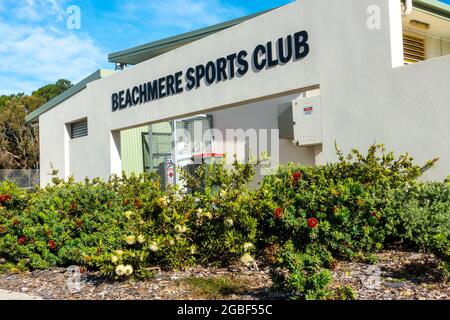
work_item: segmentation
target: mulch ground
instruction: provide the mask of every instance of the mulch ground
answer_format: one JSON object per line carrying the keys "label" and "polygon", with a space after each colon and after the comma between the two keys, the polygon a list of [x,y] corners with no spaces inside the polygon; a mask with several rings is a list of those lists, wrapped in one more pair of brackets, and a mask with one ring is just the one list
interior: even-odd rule
{"label": "mulch ground", "polygon": [[[116,282],[105,279],[94,272],[86,272],[81,274],[80,287],[73,286],[73,277],[66,269],[59,268],[48,271],[37,271],[22,273],[14,273],[0,274],[0,289],[24,293],[45,299],[68,300],[176,300],[205,299],[209,298],[184,279],[195,277],[207,278],[218,277],[224,277],[242,285],[238,291],[221,296],[220,299],[240,299],[244,300],[269,299],[279,299],[283,296],[272,294],[269,289],[271,282],[268,270],[220,269],[196,268],[175,272],[158,272],[155,278],[144,281],[130,281]],[[433,256],[425,254],[392,250],[388,250],[378,254],[379,260],[377,264],[373,265],[358,263],[340,262],[333,272],[334,281],[333,286],[342,285],[350,285],[358,295],[358,299],[368,300],[450,300],[450,285],[439,280],[436,271],[437,263]]]}

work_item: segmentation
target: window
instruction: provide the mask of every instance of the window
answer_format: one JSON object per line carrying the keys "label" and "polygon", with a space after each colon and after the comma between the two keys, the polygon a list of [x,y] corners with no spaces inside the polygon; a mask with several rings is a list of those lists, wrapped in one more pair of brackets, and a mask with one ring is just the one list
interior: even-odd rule
{"label": "window", "polygon": [[83,120],[78,121],[70,124],[70,135],[71,139],[74,139],[86,136],[88,135],[88,124],[87,119],[83,119]]}
{"label": "window", "polygon": [[426,59],[425,50],[425,39],[405,34],[403,36],[404,58],[404,64],[410,64],[422,61]]}

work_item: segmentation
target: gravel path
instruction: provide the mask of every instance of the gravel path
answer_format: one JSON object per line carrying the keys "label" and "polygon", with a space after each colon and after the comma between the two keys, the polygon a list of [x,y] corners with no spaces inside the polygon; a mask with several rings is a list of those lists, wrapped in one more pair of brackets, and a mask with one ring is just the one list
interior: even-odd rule
{"label": "gravel path", "polygon": [[42,298],[40,297],[33,296],[22,293],[12,292],[14,291],[2,290],[0,288],[0,300],[42,300]]}
{"label": "gravel path", "polygon": [[[269,292],[271,282],[268,270],[261,271],[237,269],[218,269],[194,268],[178,272],[161,272],[153,279],[145,281],[132,281],[114,282],[103,278],[94,272],[85,272],[80,274],[78,278],[66,269],[58,268],[48,271],[35,271],[31,272],[0,275],[0,289],[18,292],[17,296],[0,290],[0,298],[5,297],[11,299],[28,298],[36,296],[46,299],[83,300],[178,300],[203,299],[207,298],[190,285],[185,279],[194,277],[207,278],[224,277],[242,284],[242,289],[237,292],[228,293],[219,298],[224,299],[239,299],[243,300],[264,299],[273,299],[278,298]],[[334,281],[333,286],[342,285],[350,285],[361,300],[394,300],[415,299],[450,300],[450,285],[437,280],[436,276],[436,262],[432,256],[423,254],[391,250],[378,254],[379,262],[375,265],[358,263],[340,262],[333,272]]]}

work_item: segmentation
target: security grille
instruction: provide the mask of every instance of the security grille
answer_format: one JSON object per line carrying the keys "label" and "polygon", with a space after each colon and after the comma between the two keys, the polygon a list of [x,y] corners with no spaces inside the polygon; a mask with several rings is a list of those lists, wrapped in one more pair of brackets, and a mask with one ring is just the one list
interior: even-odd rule
{"label": "security grille", "polygon": [[[168,164],[175,159],[173,153],[176,149],[177,157],[179,154],[188,154],[192,155],[206,152],[207,150],[211,150],[212,141],[212,137],[207,137],[203,142],[203,136],[206,130],[212,128],[212,116],[199,116],[183,120],[179,120],[150,125],[148,133],[142,133],[142,140],[144,168],[146,172],[156,172],[160,178],[161,189],[164,189],[168,187],[167,174]],[[174,128],[177,131],[183,129],[189,131],[191,140],[190,143],[185,143],[185,148],[182,150],[180,149],[181,143],[176,143],[174,139]]]}
{"label": "security grille", "polygon": [[405,34],[403,35],[404,57],[404,64],[410,64],[422,61],[426,59],[425,48],[425,39],[420,38]]}
{"label": "security grille", "polygon": [[86,136],[88,135],[88,124],[87,119],[86,119],[76,122],[70,124],[70,127],[71,139],[74,139]]}

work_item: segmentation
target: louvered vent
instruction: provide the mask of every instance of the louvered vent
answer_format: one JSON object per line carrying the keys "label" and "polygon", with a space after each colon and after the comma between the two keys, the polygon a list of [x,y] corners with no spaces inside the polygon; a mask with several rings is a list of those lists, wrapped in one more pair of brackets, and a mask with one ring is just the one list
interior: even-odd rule
{"label": "louvered vent", "polygon": [[87,119],[85,119],[80,121],[72,123],[70,125],[71,130],[70,131],[71,135],[71,139],[74,139],[86,136],[88,135],[88,126]]}
{"label": "louvered vent", "polygon": [[403,36],[404,56],[404,60],[405,64],[410,64],[422,61],[426,59],[425,52],[425,39],[420,38],[409,35],[404,34]]}

